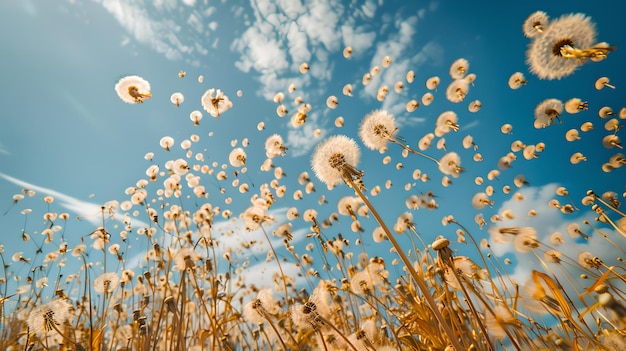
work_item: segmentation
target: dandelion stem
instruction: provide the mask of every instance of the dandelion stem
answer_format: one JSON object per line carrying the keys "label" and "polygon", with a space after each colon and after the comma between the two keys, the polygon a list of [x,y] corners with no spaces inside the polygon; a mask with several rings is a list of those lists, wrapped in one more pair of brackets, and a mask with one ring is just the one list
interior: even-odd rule
{"label": "dandelion stem", "polygon": [[424,281],[420,277],[414,268],[412,264],[393,235],[390,231],[385,223],[381,218],[376,210],[369,200],[354,181],[351,176],[346,175],[344,178],[351,187],[364,202],[381,227],[385,232],[389,240],[400,257],[409,273],[423,294],[433,313],[448,337],[450,342],[456,351],[466,349],[460,345],[460,344],[450,326],[441,314],[433,297]]}

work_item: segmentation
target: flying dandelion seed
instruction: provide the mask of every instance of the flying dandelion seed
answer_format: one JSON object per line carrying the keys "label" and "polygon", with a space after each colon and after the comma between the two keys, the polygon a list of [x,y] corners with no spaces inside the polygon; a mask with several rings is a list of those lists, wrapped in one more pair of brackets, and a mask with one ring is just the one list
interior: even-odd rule
{"label": "flying dandelion seed", "polygon": [[136,103],[141,103],[151,98],[152,94],[150,92],[150,86],[149,82],[142,78],[136,75],[132,75],[120,79],[115,86],[115,90],[119,96],[124,102],[133,104]]}

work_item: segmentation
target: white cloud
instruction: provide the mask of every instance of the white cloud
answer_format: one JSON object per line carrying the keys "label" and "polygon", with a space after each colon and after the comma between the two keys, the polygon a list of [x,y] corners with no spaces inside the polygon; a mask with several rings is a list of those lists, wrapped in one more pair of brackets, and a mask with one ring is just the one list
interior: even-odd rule
{"label": "white cloud", "polygon": [[[590,227],[583,224],[585,220],[597,227],[603,227],[601,231],[621,247],[626,246],[626,239],[611,228],[607,228],[595,221],[596,213],[585,207],[570,215],[563,215],[558,209],[550,208],[547,203],[553,199],[557,199],[563,204],[568,202],[567,198],[557,196],[555,192],[559,184],[553,183],[537,187],[523,187],[518,191],[526,197],[522,201],[510,200],[503,202],[498,211],[500,213],[505,209],[510,209],[516,218],[499,222],[491,227],[533,227],[536,231],[537,240],[550,244],[550,235],[555,232],[563,233],[567,243],[560,245],[552,245],[556,249],[576,262],[579,253],[585,251],[591,252],[595,256],[601,257],[608,265],[618,264],[617,257],[624,255],[621,251],[599,235],[594,233]],[[518,263],[514,271],[510,274],[513,279],[521,283],[529,278],[531,270],[545,271],[544,267],[537,262],[537,258],[531,253],[521,253],[516,251],[512,243],[495,243],[491,239],[493,252],[499,256],[514,257],[514,261]],[[582,231],[590,236],[589,240],[573,239],[567,233],[567,226],[571,223],[578,223]],[[572,265],[561,264],[562,268],[576,276],[581,273],[576,263]],[[536,216],[527,215],[531,209],[537,212]],[[546,247],[542,247],[543,252],[548,249]],[[555,269],[555,265],[549,264]],[[537,252],[542,255],[541,251]]]}
{"label": "white cloud", "polygon": [[244,33],[242,37],[235,42],[233,48],[242,53],[241,59],[235,63],[237,68],[246,73],[253,69],[263,75],[270,75],[279,73],[283,71],[289,66],[286,57],[286,52],[272,33],[272,26],[267,23],[261,23],[256,26],[248,28]]}
{"label": "white cloud", "polygon": [[196,0],[182,0],[183,4],[184,4],[191,7],[195,6],[196,2]]}
{"label": "white cloud", "polygon": [[[289,148],[289,155],[295,157],[305,155],[310,150],[326,136],[327,131],[318,125],[318,114],[314,114],[308,117],[307,123],[303,126],[299,128],[289,130],[287,137],[287,145]],[[320,128],[321,133],[319,137],[310,137],[314,135],[314,130]]]}
{"label": "white cloud", "polygon": [[[27,182],[2,173],[0,173],[0,177],[10,182],[23,188],[35,191],[47,195],[52,196],[57,204],[68,210],[73,214],[79,216],[96,226],[102,225],[101,208],[103,204],[89,202],[78,199],[60,192],[33,184]],[[140,227],[147,228],[149,225],[141,221],[131,218],[131,225],[134,227]],[[121,222],[122,218],[115,218]]]}
{"label": "white cloud", "polygon": [[5,145],[0,142],[0,154],[5,155],[9,155],[11,154],[7,148],[6,149]]}
{"label": "white cloud", "polygon": [[[181,9],[176,0],[158,0],[149,4],[154,7],[149,10],[145,2],[136,0],[100,0],[102,5],[136,41],[149,46],[154,50],[172,60],[186,59],[190,62],[195,61],[190,55],[197,52],[205,55],[205,51],[197,50],[198,44],[206,41],[206,33],[204,32],[202,12],[194,9],[186,10],[190,12],[187,22],[191,31],[178,25],[171,17],[179,14]],[[185,5],[192,6],[196,1],[186,0]],[[211,8],[204,11],[206,17],[211,14]],[[151,14],[152,10],[159,13]]]}

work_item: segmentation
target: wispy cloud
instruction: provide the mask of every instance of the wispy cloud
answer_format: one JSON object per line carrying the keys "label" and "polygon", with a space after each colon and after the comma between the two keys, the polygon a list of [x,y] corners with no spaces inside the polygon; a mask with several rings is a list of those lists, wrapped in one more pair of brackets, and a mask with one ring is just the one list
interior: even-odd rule
{"label": "wispy cloud", "polygon": [[[102,224],[101,213],[102,212],[101,208],[103,204],[89,202],[81,200],[49,188],[42,187],[10,176],[0,172],[0,177],[8,181],[25,189],[32,190],[36,192],[51,196],[55,199],[55,203],[68,210],[74,215],[79,216],[95,226],[98,226]],[[135,219],[131,219],[131,225],[135,227],[150,227],[145,223]],[[122,218],[121,217],[117,219],[121,222]]]}
{"label": "wispy cloud", "polygon": [[3,155],[9,155],[11,154],[7,148],[6,148],[4,144],[0,142],[0,154]]}
{"label": "wispy cloud", "polygon": [[[104,8],[110,13],[129,34],[133,38],[140,43],[148,46],[172,60],[184,59],[192,63],[197,61],[193,54],[207,55],[207,53],[202,44],[206,42],[207,31],[209,27],[202,24],[213,11],[208,10],[201,12],[193,8],[197,1],[187,0],[183,2],[185,6],[181,6],[175,1],[155,1],[151,3],[152,9],[144,1],[132,0],[99,0]],[[181,16],[187,16],[188,29],[182,27],[170,16]]]}

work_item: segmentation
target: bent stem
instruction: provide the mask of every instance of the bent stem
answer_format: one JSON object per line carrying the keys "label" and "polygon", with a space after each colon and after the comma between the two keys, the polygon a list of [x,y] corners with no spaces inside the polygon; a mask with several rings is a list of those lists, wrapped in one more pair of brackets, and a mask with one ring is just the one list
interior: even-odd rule
{"label": "bent stem", "polygon": [[409,273],[424,296],[432,311],[441,326],[448,337],[450,342],[456,351],[466,349],[460,345],[453,331],[440,312],[435,301],[426,284],[419,276],[412,264],[391,232],[385,223],[381,218],[371,203],[354,181],[351,176],[347,175],[343,177],[351,187],[364,202],[371,212],[385,233],[403,262]]}

